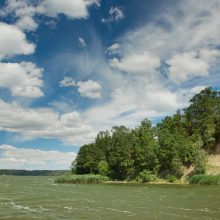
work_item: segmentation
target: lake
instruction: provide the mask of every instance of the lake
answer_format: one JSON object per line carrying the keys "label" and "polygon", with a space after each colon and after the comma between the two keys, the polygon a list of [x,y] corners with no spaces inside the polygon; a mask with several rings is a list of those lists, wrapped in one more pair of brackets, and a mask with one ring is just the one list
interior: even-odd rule
{"label": "lake", "polygon": [[183,219],[220,220],[220,186],[192,186],[170,185],[134,185],[130,184],[88,185],[75,185],[63,184],[65,185],[54,184],[54,177],[31,177],[9,176],[0,176],[0,219],[9,219],[14,220],[19,219],[23,220],[28,219],[49,219],[53,220],[60,219],[71,219],[76,220],[80,219],[89,220],[115,220],[119,219],[150,220],[179,220]]}

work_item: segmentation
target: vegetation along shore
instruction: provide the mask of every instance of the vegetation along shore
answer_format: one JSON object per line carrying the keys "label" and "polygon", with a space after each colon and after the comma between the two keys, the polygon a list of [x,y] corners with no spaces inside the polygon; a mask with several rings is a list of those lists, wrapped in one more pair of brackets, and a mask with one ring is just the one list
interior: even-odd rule
{"label": "vegetation along shore", "polygon": [[206,88],[191,99],[187,108],[177,111],[174,115],[165,117],[161,122],[154,126],[148,119],[144,119],[139,126],[133,129],[129,129],[124,126],[113,127],[111,131],[103,131],[99,133],[93,143],[87,144],[81,147],[76,159],[72,162],[72,175],[67,175],[57,179],[58,184],[66,182],[73,183],[98,183],[109,180],[113,180],[129,182],[170,182],[181,183],[202,184],[220,184],[219,178],[220,168],[218,163],[210,165],[209,158],[214,157],[218,161],[220,157],[220,92],[212,90],[211,88]]}

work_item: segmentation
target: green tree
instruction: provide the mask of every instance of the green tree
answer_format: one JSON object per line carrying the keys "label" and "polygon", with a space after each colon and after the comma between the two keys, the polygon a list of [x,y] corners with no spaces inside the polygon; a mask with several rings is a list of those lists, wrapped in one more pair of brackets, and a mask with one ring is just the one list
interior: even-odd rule
{"label": "green tree", "polygon": [[132,139],[131,131],[125,127],[123,126],[119,126],[121,127],[113,127],[112,131],[112,135],[111,144],[108,150],[108,158],[109,170],[110,176],[114,179],[124,179],[128,178],[128,179],[132,177],[134,172],[133,169],[133,165],[134,161],[132,157],[132,142],[131,137]]}
{"label": "green tree", "polygon": [[204,143],[204,148],[208,150],[212,149],[215,145],[219,138],[220,133],[219,129],[220,119],[220,93],[216,91],[214,91],[210,88],[206,88],[198,94],[193,97],[190,101],[190,105],[189,107],[185,109],[185,114],[187,125],[188,132],[191,134],[197,133],[201,136]]}
{"label": "green tree", "polygon": [[104,154],[102,150],[96,146],[97,145],[93,143],[91,144],[85,145],[80,148],[80,150],[77,155],[75,163],[75,170],[77,174],[87,174],[92,173],[97,174],[98,172],[98,163],[104,158]]}
{"label": "green tree", "polygon": [[196,155],[197,146],[193,146],[194,140],[187,132],[185,120],[183,115],[179,111],[171,117],[166,117],[162,122],[158,124],[158,139],[160,148],[159,151],[159,158],[161,167],[161,171],[168,171],[175,175],[179,177],[182,175],[182,165],[188,165],[192,164]]}
{"label": "green tree", "polygon": [[147,119],[144,119],[141,123],[141,125],[133,131],[134,136],[133,141],[134,139],[133,146],[133,153],[134,163],[135,175],[138,175],[141,171],[146,170],[152,171],[153,173],[157,173],[159,169],[158,150],[158,144],[157,140],[156,131],[154,127],[152,127],[152,123]]}
{"label": "green tree", "polygon": [[98,172],[100,175],[107,176],[108,174],[108,168],[109,170],[107,161],[103,161],[103,160],[99,162],[98,165]]}

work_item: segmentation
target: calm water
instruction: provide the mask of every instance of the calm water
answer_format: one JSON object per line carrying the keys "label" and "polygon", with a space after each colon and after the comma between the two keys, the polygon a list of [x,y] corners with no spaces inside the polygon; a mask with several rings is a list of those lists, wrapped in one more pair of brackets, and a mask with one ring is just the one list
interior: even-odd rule
{"label": "calm water", "polygon": [[140,186],[130,185],[60,185],[54,184],[54,179],[50,177],[27,177],[5,176],[0,176],[0,219],[10,219],[14,220],[19,219],[23,220],[28,219],[49,219],[53,220],[58,219],[71,219],[76,220],[80,219],[89,220],[97,220],[102,219],[107,220],[111,219],[115,220],[119,219],[150,220],[167,220],[195,219],[204,220],[213,219],[220,220],[220,187],[202,187],[182,186],[142,185]]}

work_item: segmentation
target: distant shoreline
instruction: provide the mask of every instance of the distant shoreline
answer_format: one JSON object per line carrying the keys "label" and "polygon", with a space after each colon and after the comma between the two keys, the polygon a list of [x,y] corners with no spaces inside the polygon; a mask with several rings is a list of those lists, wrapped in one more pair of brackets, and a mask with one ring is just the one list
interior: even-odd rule
{"label": "distant shoreline", "polygon": [[69,170],[24,170],[8,169],[0,169],[0,175],[6,175],[23,176],[57,176],[64,175],[70,172]]}

